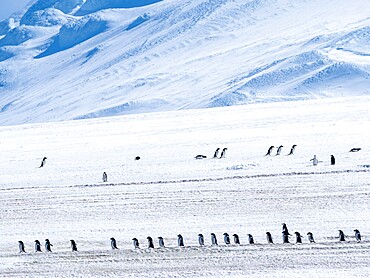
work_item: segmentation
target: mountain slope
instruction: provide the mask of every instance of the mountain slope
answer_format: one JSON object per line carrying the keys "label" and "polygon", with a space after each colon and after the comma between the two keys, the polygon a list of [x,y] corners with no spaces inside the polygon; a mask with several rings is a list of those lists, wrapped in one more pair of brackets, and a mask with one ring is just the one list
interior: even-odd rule
{"label": "mountain slope", "polygon": [[117,1],[71,0],[65,1],[50,0],[35,2],[20,18],[10,19],[0,24],[0,124],[4,125],[37,122],[87,118],[146,112],[224,106],[251,103],[369,94],[370,76],[370,20],[367,11],[370,6],[368,1],[360,0],[353,3],[343,0],[325,3],[318,0],[253,0],[249,1],[211,0],[176,1],[166,0]]}

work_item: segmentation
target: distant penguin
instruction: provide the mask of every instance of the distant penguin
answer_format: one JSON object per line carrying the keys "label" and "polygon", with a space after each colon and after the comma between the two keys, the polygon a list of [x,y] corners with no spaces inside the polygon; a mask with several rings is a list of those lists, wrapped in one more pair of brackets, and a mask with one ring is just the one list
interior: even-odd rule
{"label": "distant penguin", "polygon": [[116,241],[116,239],[112,237],[111,239],[110,237],[110,241],[112,250],[118,249]]}
{"label": "distant penguin", "polygon": [[233,234],[234,242],[236,244],[240,244],[239,236],[237,234]]}
{"label": "distant penguin", "polygon": [[183,238],[181,234],[179,234],[178,237],[178,245],[179,247],[183,247],[184,246],[184,242]]}
{"label": "distant penguin", "polygon": [[141,159],[141,157],[140,156],[136,156],[135,159],[137,161]]}
{"label": "distant penguin", "polygon": [[358,242],[362,241],[361,240],[361,235],[358,229],[356,229],[354,230],[355,234],[355,237]]}
{"label": "distant penguin", "polygon": [[342,230],[338,230],[339,232],[339,241],[345,241],[345,236],[343,231]]}
{"label": "distant penguin", "polygon": [[51,250],[51,246],[54,246],[50,243],[49,239],[45,239],[45,250],[48,252],[53,252]]}
{"label": "distant penguin", "polygon": [[335,159],[334,155],[331,155],[331,165],[335,165]]}
{"label": "distant penguin", "polygon": [[139,248],[139,242],[137,238],[134,238],[132,239],[134,248],[137,249]]}
{"label": "distant penguin", "polygon": [[203,155],[197,155],[196,154],[195,159],[203,159],[208,157],[204,155]]}
{"label": "distant penguin", "polygon": [[249,244],[254,244],[254,240],[252,235],[250,234],[248,234],[248,240]]}
{"label": "distant penguin", "polygon": [[40,168],[45,166],[47,157],[44,157],[42,160],[41,165],[38,167]]}
{"label": "distant penguin", "polygon": [[230,238],[228,233],[224,233],[223,236],[224,234],[224,240],[225,244],[229,245],[230,243]]}
{"label": "distant penguin", "polygon": [[281,224],[283,225],[282,230],[283,243],[289,243],[289,235],[292,235],[289,232],[287,227],[285,223]]}
{"label": "distant penguin", "polygon": [[148,248],[154,248],[154,246],[153,239],[149,236],[147,237],[148,243]]}
{"label": "distant penguin", "polygon": [[107,176],[106,172],[103,172],[103,174],[102,178],[103,182],[107,182]]}
{"label": "distant penguin", "polygon": [[226,150],[229,150],[227,148],[223,148],[222,152],[221,153],[220,158],[224,158],[226,153]]}
{"label": "distant penguin", "polygon": [[313,163],[313,167],[314,166],[318,165],[318,161],[319,162],[317,158],[316,159],[316,155],[314,155],[314,156],[310,161],[314,162]]}
{"label": "distant penguin", "polygon": [[71,244],[72,252],[74,252],[79,251],[77,249],[77,245],[75,241],[74,240],[70,240]]}
{"label": "distant penguin", "polygon": [[293,155],[296,147],[298,145],[293,145],[291,148],[291,149],[288,155]]}
{"label": "distant penguin", "polygon": [[211,233],[211,241],[212,245],[218,245],[216,235],[213,233]]}
{"label": "distant penguin", "polygon": [[158,237],[159,242],[159,246],[163,248],[165,247],[164,241],[163,237]]}
{"label": "distant penguin", "polygon": [[273,241],[272,236],[270,232],[266,232],[266,237],[267,241],[269,244],[273,244]]}
{"label": "distant penguin", "polygon": [[204,246],[204,238],[203,234],[198,234],[198,241],[200,246]]}
{"label": "distant penguin", "polygon": [[281,151],[283,147],[283,145],[280,145],[277,150],[277,151],[276,155],[280,155],[281,153]]}
{"label": "distant penguin", "polygon": [[274,147],[275,146],[270,146],[265,156],[270,156],[272,151]]}
{"label": "distant penguin", "polygon": [[302,237],[300,233],[299,232],[295,232],[296,238],[296,243],[302,243]]}
{"label": "distant penguin", "polygon": [[315,241],[312,233],[310,232],[307,233],[308,239],[310,242],[311,243],[315,243]]}
{"label": "distant penguin", "polygon": [[218,158],[218,153],[220,149],[221,148],[217,148],[214,154],[213,158]]}
{"label": "distant penguin", "polygon": [[40,244],[39,240],[35,240],[35,252],[42,252],[41,247],[41,242]]}
{"label": "distant penguin", "polygon": [[25,250],[24,243],[22,241],[18,241],[19,249],[19,253],[26,253]]}
{"label": "distant penguin", "polygon": [[348,152],[357,152],[361,150],[361,148],[353,148]]}

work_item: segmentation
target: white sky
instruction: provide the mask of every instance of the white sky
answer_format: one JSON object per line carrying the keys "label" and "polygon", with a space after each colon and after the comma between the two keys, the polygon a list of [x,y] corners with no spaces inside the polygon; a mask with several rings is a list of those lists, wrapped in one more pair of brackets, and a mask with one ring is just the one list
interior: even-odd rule
{"label": "white sky", "polygon": [[21,10],[24,6],[25,8],[26,4],[31,0],[0,0],[0,21],[1,21],[9,17],[12,13]]}

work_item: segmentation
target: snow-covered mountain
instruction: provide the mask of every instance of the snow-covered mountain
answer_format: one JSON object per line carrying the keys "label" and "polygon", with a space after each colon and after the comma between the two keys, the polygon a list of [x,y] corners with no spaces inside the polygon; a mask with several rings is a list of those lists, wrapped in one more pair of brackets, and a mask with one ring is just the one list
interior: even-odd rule
{"label": "snow-covered mountain", "polygon": [[319,97],[334,97],[370,94],[370,2],[366,0],[349,1],[291,0],[65,0],[40,0],[31,2],[25,10],[0,23],[0,124],[5,125],[99,117],[135,113],[225,106],[251,103],[307,99]]}

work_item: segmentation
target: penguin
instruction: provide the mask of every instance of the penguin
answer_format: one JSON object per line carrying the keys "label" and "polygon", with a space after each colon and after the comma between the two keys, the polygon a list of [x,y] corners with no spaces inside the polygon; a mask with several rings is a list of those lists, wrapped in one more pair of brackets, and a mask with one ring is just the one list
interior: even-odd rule
{"label": "penguin", "polygon": [[312,233],[310,232],[307,233],[308,239],[310,242],[311,243],[315,243],[315,241]]}
{"label": "penguin", "polygon": [[289,232],[287,227],[285,223],[282,223],[283,227],[282,226],[282,231],[283,243],[289,243],[289,235],[292,235]]}
{"label": "penguin", "polygon": [[204,155],[203,155],[197,155],[196,154],[195,159],[203,159],[208,157]]}
{"label": "penguin", "polygon": [[181,234],[179,234],[178,237],[178,245],[179,247],[183,247],[184,246],[184,242],[183,238]]}
{"label": "penguin", "polygon": [[111,245],[112,250],[118,249],[116,241],[116,239],[112,237],[111,239],[110,237]]}
{"label": "penguin", "polygon": [[272,236],[270,232],[266,232],[266,237],[267,241],[269,244],[273,244],[273,241]]}
{"label": "penguin", "polygon": [[70,240],[71,244],[72,252],[74,252],[79,251],[77,249],[77,245],[75,241],[74,240]]}
{"label": "penguin", "polygon": [[224,158],[226,153],[226,150],[229,150],[227,148],[223,148],[222,152],[221,153],[220,158]]}
{"label": "penguin", "polygon": [[204,238],[203,234],[198,234],[198,241],[200,246],[204,246]]}
{"label": "penguin", "polygon": [[159,242],[159,246],[163,248],[165,247],[164,241],[163,237],[158,237]]}
{"label": "penguin", "polygon": [[103,182],[107,182],[107,176],[106,172],[103,172],[103,174],[102,178]]}
{"label": "penguin", "polygon": [[218,153],[220,149],[221,148],[217,148],[215,151],[213,158],[218,158]]}
{"label": "penguin", "polygon": [[353,148],[348,152],[357,152],[361,150],[361,148]]}
{"label": "penguin", "polygon": [[45,239],[45,250],[48,252],[53,252],[51,250],[51,246],[54,246],[50,243],[49,239]]}
{"label": "penguin", "polygon": [[288,155],[293,155],[296,147],[298,145],[293,145],[291,148],[291,149]]}
{"label": "penguin", "polygon": [[334,155],[331,155],[331,165],[335,165],[335,159]]}
{"label": "penguin", "polygon": [[22,241],[18,241],[19,247],[19,253],[26,253],[25,250],[24,243]]}
{"label": "penguin", "polygon": [[41,165],[38,167],[41,168],[45,166],[47,157],[44,157],[42,160]]}
{"label": "penguin", "polygon": [[277,151],[276,155],[280,155],[281,153],[281,151],[283,147],[283,145],[280,145],[277,150]]}
{"label": "penguin", "polygon": [[317,158],[316,159],[316,155],[314,155],[314,157],[309,161],[313,161],[313,166],[316,166],[318,163],[319,162]]}
{"label": "penguin", "polygon": [[234,239],[234,243],[236,244],[240,244],[239,236],[237,234],[233,234]]}
{"label": "penguin", "polygon": [[133,242],[134,248],[137,249],[139,248],[139,242],[137,238],[133,238],[132,240]]}
{"label": "penguin", "polygon": [[35,252],[42,252],[41,247],[41,243],[37,240],[35,240]]}
{"label": "penguin", "polygon": [[211,233],[211,241],[212,245],[218,245],[216,235],[213,233]]}
{"label": "penguin", "polygon": [[140,156],[136,156],[135,159],[137,161],[141,159],[141,157]]}
{"label": "penguin", "polygon": [[358,243],[359,242],[361,241],[361,235],[358,229],[356,229],[354,230],[355,234],[355,237]]}
{"label": "penguin", "polygon": [[224,234],[224,240],[225,244],[229,245],[230,243],[230,238],[228,233],[224,233],[223,236]]}
{"label": "penguin", "polygon": [[295,232],[296,238],[296,243],[302,243],[302,237],[300,233],[299,232]]}
{"label": "penguin", "polygon": [[249,244],[254,244],[254,240],[252,235],[250,234],[248,234],[248,238]]}
{"label": "penguin", "polygon": [[148,248],[154,248],[153,239],[149,236],[147,237],[148,243]]}
{"label": "penguin", "polygon": [[271,155],[272,149],[273,151],[274,146],[270,146],[265,156],[267,156]]}
{"label": "penguin", "polygon": [[339,241],[345,241],[345,236],[343,231],[342,230],[338,230],[339,232]]}

